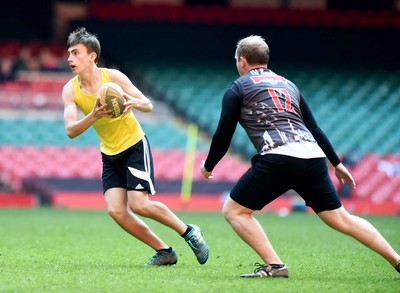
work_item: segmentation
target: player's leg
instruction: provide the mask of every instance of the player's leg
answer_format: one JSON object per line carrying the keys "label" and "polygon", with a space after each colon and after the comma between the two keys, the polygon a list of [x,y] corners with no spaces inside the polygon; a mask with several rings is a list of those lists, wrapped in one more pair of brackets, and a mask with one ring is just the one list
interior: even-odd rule
{"label": "player's leg", "polygon": [[110,215],[121,228],[139,240],[153,248],[156,252],[145,265],[148,266],[152,266],[173,265],[177,263],[177,256],[172,247],[169,247],[155,234],[151,230],[144,222],[130,211],[127,206],[127,202],[126,189],[122,188],[111,188],[106,191],[105,195],[108,211]]}
{"label": "player's leg", "polygon": [[149,194],[155,194],[154,179],[154,173],[153,160],[149,143],[145,136],[141,141],[126,151],[126,163],[124,172],[126,173],[125,178],[128,191],[128,204],[130,209],[136,214],[153,219],[173,229],[181,235],[184,234],[188,227],[163,203],[149,199]]}
{"label": "player's leg", "polygon": [[137,191],[128,191],[128,204],[130,209],[137,214],[144,217],[150,218],[174,230],[183,237],[194,253],[199,263],[204,264],[208,259],[209,252],[208,247],[203,238],[202,233],[199,227],[191,224],[187,225],[180,219],[163,203],[156,201],[150,200],[147,192]]}
{"label": "player's leg", "polygon": [[204,264],[208,259],[208,248],[206,243],[203,238],[200,228],[194,225],[187,225],[180,220],[165,204],[155,201],[149,199],[149,194],[155,194],[154,181],[153,162],[150,147],[145,136],[141,141],[131,148],[126,153],[126,184],[128,191],[128,204],[130,209],[136,214],[153,219],[171,228],[184,238],[187,243],[195,254],[197,259],[200,264]]}
{"label": "player's leg", "polygon": [[149,194],[155,194],[154,182],[153,161],[150,146],[145,136],[142,140],[130,149],[127,155],[126,184],[128,190],[128,203],[131,210],[139,215],[153,219],[171,228],[183,237],[194,253],[199,263],[204,264],[208,259],[209,252],[208,247],[203,238],[200,228],[195,225],[187,225],[180,220],[165,204],[155,201],[149,199]]}
{"label": "player's leg", "polygon": [[108,213],[120,227],[133,236],[153,248],[155,250],[166,249],[169,247],[162,240],[157,237],[143,221],[129,210],[127,206],[127,202],[126,189],[120,188],[110,188],[105,193],[105,197],[107,205]]}
{"label": "player's leg", "polygon": [[[111,156],[102,153],[103,171],[102,176],[103,188],[109,214],[124,230],[139,240],[145,243],[156,250],[156,254],[152,256],[146,265],[151,266],[172,265],[177,263],[177,257],[175,252],[172,248],[167,246],[158,236],[153,233],[149,227],[128,208],[128,202],[129,192],[127,191],[129,186],[129,181],[126,175],[126,163],[130,157],[134,157],[137,152],[142,153],[142,149],[140,144],[132,147],[119,154]],[[150,188],[137,192],[140,193],[147,193]],[[147,173],[137,170],[140,175],[147,174]]]}
{"label": "player's leg", "polygon": [[337,209],[320,212],[318,215],[326,224],[335,229],[354,238],[372,250],[379,254],[395,267],[398,263],[400,259],[400,255],[396,252],[386,240],[372,224],[366,220],[348,213],[343,206]]}
{"label": "player's leg", "polygon": [[304,198],[306,202],[318,215],[327,225],[343,233],[351,236],[366,246],[379,254],[395,266],[400,257],[376,229],[366,220],[348,213],[342,205],[337,192],[328,173],[326,161],[319,159],[307,160],[308,167],[311,171],[301,182],[295,190]]}
{"label": "player's leg", "polygon": [[261,225],[253,215],[254,211],[260,210],[287,190],[287,184],[290,180],[287,179],[286,167],[282,162],[286,157],[278,155],[257,155],[252,158],[252,167],[246,171],[232,189],[230,195],[226,200],[223,207],[222,212],[227,221],[242,240],[250,246],[261,258],[264,263],[254,270],[254,273],[241,275],[241,277],[288,277],[288,268],[282,262],[272,246],[268,238]]}
{"label": "player's leg", "polygon": [[316,159],[308,160],[309,169],[313,171],[303,180],[296,190],[302,195],[306,202],[318,215],[327,225],[343,233],[351,236],[366,246],[382,256],[394,266],[400,257],[376,229],[366,220],[348,213],[342,205],[337,192],[329,176],[326,162]]}
{"label": "player's leg", "polygon": [[273,248],[267,236],[258,221],[253,216],[254,211],[239,204],[230,197],[228,197],[225,202],[222,210],[224,216],[227,221],[244,242],[245,242],[260,256],[264,263],[263,264],[255,263],[257,267],[251,274],[241,274],[240,277],[248,278],[271,277],[275,278],[279,277],[288,278],[288,269],[286,265],[282,263],[279,257]]}
{"label": "player's leg", "polygon": [[174,230],[180,235],[184,234],[188,227],[185,223],[181,220],[164,204],[160,202],[156,201],[150,200],[147,192],[137,191],[128,191],[128,206],[134,213],[144,217],[150,218],[164,225],[169,227]]}
{"label": "player's leg", "polygon": [[229,197],[225,201],[222,211],[224,216],[227,221],[244,242],[246,242],[261,258],[265,264],[281,264],[282,262],[272,246],[267,236],[259,223],[253,216],[254,211],[243,206],[237,203]]}
{"label": "player's leg", "polygon": [[222,211],[225,218],[235,231],[262,259],[267,264],[280,264],[282,263],[272,246],[259,222],[253,216],[254,211],[260,210],[290,188],[290,181],[287,174],[287,169],[292,169],[286,164],[291,164],[291,160],[288,156],[274,155],[257,155],[252,158],[252,167],[246,171],[232,189],[230,195],[225,202]]}

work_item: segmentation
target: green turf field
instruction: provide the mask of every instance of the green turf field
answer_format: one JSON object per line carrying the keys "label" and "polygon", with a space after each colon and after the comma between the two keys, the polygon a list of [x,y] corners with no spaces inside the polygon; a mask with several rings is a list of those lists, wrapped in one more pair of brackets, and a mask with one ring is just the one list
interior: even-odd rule
{"label": "green turf field", "polygon": [[[240,273],[250,273],[254,268],[254,263],[261,261],[238,237],[224,220],[221,214],[180,212],[179,216],[187,223],[195,223],[201,226],[210,250],[210,260],[203,266],[199,265],[187,244],[173,231],[151,220],[145,220],[167,243],[175,248],[179,257],[177,266],[149,268],[142,266],[153,253],[151,249],[129,236],[112,221],[105,211],[73,211],[50,209],[18,210],[0,209],[0,292],[220,292],[400,292],[400,275],[382,258],[351,239],[327,227],[315,215],[297,214],[281,217],[274,214],[256,214],[284,262],[288,264],[290,277],[286,279],[239,279]],[[400,250],[400,217],[376,217],[367,217],[381,232],[396,249]]]}

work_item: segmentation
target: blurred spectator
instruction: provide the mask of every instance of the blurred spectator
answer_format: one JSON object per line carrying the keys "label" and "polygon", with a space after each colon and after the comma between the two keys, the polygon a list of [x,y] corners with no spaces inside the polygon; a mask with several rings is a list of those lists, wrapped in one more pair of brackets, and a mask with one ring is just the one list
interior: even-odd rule
{"label": "blurred spectator", "polygon": [[39,55],[39,59],[42,72],[43,71],[64,71],[68,70],[68,73],[70,70],[67,61],[68,56],[64,56],[60,58],[53,52],[49,49],[49,48],[45,47],[40,51]]}
{"label": "blurred spectator", "polygon": [[45,47],[40,51],[39,55],[40,69],[43,71],[57,71],[59,68],[58,61],[57,57],[47,48]]}
{"label": "blurred spectator", "polygon": [[16,65],[16,71],[28,70],[29,71],[36,71],[40,70],[40,64],[39,59],[32,55],[32,53],[29,47],[25,46],[26,47],[22,47],[19,53],[19,56],[18,61]]}
{"label": "blurred spectator", "polygon": [[0,60],[0,82],[9,81],[7,80],[12,80],[15,78],[14,61],[11,57],[5,57],[1,59]]}
{"label": "blurred spectator", "polygon": [[50,48],[43,46],[37,54],[33,54],[29,46],[23,46],[19,52],[18,57],[15,61],[13,66],[14,72],[23,71],[69,71],[69,67],[67,61],[67,57],[58,57]]}

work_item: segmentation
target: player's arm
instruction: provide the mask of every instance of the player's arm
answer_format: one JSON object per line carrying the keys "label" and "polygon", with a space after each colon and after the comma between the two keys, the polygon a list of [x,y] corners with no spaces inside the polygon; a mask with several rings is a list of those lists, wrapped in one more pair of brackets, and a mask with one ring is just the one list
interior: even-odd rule
{"label": "player's arm", "polygon": [[153,109],[153,105],[149,99],[135,86],[133,84],[129,78],[123,73],[118,70],[112,69],[108,69],[109,77],[111,82],[118,84],[122,88],[125,93],[124,98],[125,96],[126,102],[124,103],[125,109],[123,113],[127,113],[129,111],[133,108],[143,112],[151,112]]}
{"label": "player's arm", "polygon": [[82,119],[78,120],[78,111],[77,106],[74,99],[74,93],[72,83],[68,82],[64,87],[62,93],[62,99],[64,107],[64,123],[66,132],[69,138],[73,139],[81,134],[89,128],[98,119],[102,117],[112,117],[106,109],[105,110],[106,105],[100,106],[98,98],[96,101],[92,111]]}
{"label": "player's arm", "polygon": [[232,83],[232,86],[226,90],[223,98],[220,119],[216,130],[213,136],[207,158],[200,167],[200,169],[204,177],[208,178],[212,178],[212,171],[228,150],[240,116],[241,99],[238,94],[238,90],[236,85]]}
{"label": "player's arm", "polygon": [[300,107],[306,127],[308,128],[327,157],[328,159],[335,168],[335,174],[342,185],[345,181],[349,183],[353,190],[357,187],[355,181],[350,173],[341,162],[328,138],[323,131],[319,127],[313,115],[311,110],[303,97],[301,95],[300,103]]}

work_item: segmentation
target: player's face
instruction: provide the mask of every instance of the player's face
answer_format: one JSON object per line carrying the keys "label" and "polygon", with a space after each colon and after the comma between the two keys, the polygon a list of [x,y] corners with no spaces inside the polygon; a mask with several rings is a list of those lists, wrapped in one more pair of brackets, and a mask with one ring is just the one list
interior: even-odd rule
{"label": "player's face", "polygon": [[93,64],[96,56],[96,53],[92,52],[93,53],[88,53],[87,48],[82,44],[76,44],[78,45],[71,46],[68,50],[69,53],[68,62],[70,66],[71,70],[74,74],[78,74]]}

